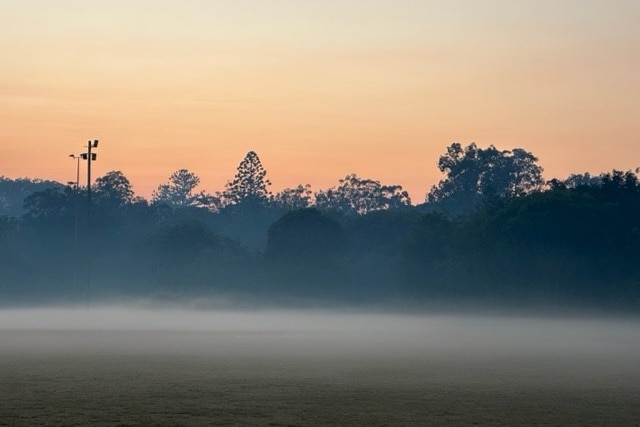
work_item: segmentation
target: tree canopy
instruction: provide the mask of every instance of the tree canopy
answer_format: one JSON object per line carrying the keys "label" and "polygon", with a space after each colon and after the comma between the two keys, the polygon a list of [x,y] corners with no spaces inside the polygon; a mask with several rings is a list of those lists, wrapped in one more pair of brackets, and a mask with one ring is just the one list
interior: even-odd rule
{"label": "tree canopy", "polygon": [[96,199],[100,202],[120,206],[130,204],[134,201],[134,191],[127,177],[120,171],[111,171],[102,176],[97,178],[93,186]]}
{"label": "tree canopy", "polygon": [[[159,292],[186,296],[242,294],[259,299],[286,298],[379,303],[385,301],[482,300],[572,304],[609,305],[637,310],[640,306],[640,186],[638,172],[616,170],[598,175],[578,174],[542,185],[537,158],[521,149],[503,151],[453,144],[440,160],[447,177],[431,191],[432,201],[420,207],[412,207],[408,196],[399,185],[385,185],[376,180],[348,175],[335,187],[313,194],[308,184],[286,189],[271,197],[265,171],[255,153],[250,152],[239,167],[235,179],[227,184],[227,201],[217,209],[203,209],[197,176],[185,169],[178,170],[154,194],[154,204],[136,196],[127,177],[120,171],[110,171],[95,181],[92,207],[88,206],[87,189],[58,185],[31,193],[24,200],[24,215],[11,218],[0,214],[0,301],[19,297],[63,300],[71,295],[78,296],[77,273],[90,260],[94,295],[152,296]],[[22,200],[22,193],[16,192],[12,205]]]}
{"label": "tree canopy", "polygon": [[283,288],[295,293],[320,294],[330,291],[345,283],[347,241],[343,230],[339,223],[314,208],[310,208],[288,212],[270,226],[268,233],[268,239],[264,256],[271,281],[276,288]]}
{"label": "tree canopy", "polygon": [[215,210],[218,206],[218,199],[211,195],[202,192],[195,192],[195,188],[199,185],[200,179],[196,174],[183,168],[176,171],[171,174],[167,183],[159,185],[152,195],[152,202],[158,204],[165,204],[174,208],[181,208],[201,206],[208,207]]}
{"label": "tree canopy", "polygon": [[541,188],[544,183],[542,176],[542,167],[537,164],[538,159],[532,153],[520,148],[515,148],[511,150],[499,150],[492,145],[484,149],[473,143],[465,147],[458,143],[454,143],[447,147],[447,152],[440,157],[438,163],[439,170],[445,174],[444,178],[428,192],[426,199],[427,203],[437,204],[445,211],[451,214],[459,214],[474,208],[481,202],[493,197],[506,197],[519,196]]}
{"label": "tree canopy", "polygon": [[24,208],[23,204],[26,197],[36,192],[52,188],[62,189],[63,185],[57,182],[48,180],[23,178],[12,179],[4,176],[0,176],[0,216],[4,215],[14,217],[20,217],[24,212]]}
{"label": "tree canopy", "polygon": [[412,203],[407,192],[403,190],[400,185],[382,185],[379,181],[371,179],[361,178],[354,174],[351,174],[340,180],[338,186],[327,190],[316,193],[316,206],[321,209],[338,211],[349,214],[356,214],[361,215],[373,211],[387,209],[397,209],[408,206]]}
{"label": "tree canopy", "polygon": [[275,205],[286,210],[293,210],[302,209],[311,206],[312,203],[313,193],[309,184],[304,185],[299,185],[294,188],[286,188],[274,195],[272,200]]}
{"label": "tree canopy", "polygon": [[271,194],[268,188],[271,184],[266,177],[267,173],[262,164],[257,154],[253,151],[249,151],[239,165],[237,169],[234,179],[228,182],[224,194],[225,201],[232,204],[237,204],[245,202],[250,202],[265,203],[269,201]]}

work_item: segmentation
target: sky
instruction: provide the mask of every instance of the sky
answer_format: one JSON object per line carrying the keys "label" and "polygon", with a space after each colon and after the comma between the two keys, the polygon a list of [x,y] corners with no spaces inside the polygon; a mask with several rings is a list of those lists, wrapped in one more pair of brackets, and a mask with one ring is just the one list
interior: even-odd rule
{"label": "sky", "polygon": [[221,191],[248,150],[257,151],[275,190],[308,183],[316,190],[329,188],[349,173],[405,187],[415,204],[423,202],[427,190],[441,179],[437,159],[452,142],[509,149],[521,147],[536,155],[547,179],[567,177],[571,172],[626,170],[640,166],[640,25],[640,0],[388,0],[272,0],[146,0],[0,1],[0,175],[75,181],[76,164],[67,155],[81,153],[87,140],[99,139],[98,160],[92,167],[94,177],[119,169],[130,179],[137,194],[146,197],[174,171],[184,167],[201,177],[200,190]]}

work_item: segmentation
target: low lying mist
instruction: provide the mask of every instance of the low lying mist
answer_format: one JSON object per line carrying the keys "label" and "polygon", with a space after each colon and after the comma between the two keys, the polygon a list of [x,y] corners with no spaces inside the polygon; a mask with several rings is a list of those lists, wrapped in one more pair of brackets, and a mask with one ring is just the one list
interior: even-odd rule
{"label": "low lying mist", "polygon": [[0,309],[0,332],[4,335],[11,331],[40,331],[47,334],[57,331],[118,332],[135,332],[140,337],[147,335],[157,337],[164,331],[173,338],[195,333],[217,337],[227,334],[244,337],[260,336],[262,344],[269,346],[268,337],[277,345],[306,344],[323,341],[327,348],[345,348],[362,345],[396,353],[422,351],[425,356],[449,352],[456,357],[472,354],[501,355],[554,353],[579,358],[586,355],[618,353],[623,356],[640,357],[640,322],[630,319],[576,318],[552,318],[524,316],[454,315],[413,315],[365,313],[313,310],[194,310],[179,308],[150,308],[105,306],[87,309],[69,308]]}
{"label": "low lying mist", "polygon": [[640,387],[640,322],[618,319],[467,315],[404,315],[312,310],[202,310],[105,306],[88,308],[5,309],[0,312],[0,395],[13,397],[0,400],[0,416],[16,425],[50,424],[54,419],[63,424],[91,425],[97,418],[130,425],[230,424],[265,425],[266,420],[274,425],[469,425],[473,424],[512,425],[632,425],[640,416],[636,400]]}

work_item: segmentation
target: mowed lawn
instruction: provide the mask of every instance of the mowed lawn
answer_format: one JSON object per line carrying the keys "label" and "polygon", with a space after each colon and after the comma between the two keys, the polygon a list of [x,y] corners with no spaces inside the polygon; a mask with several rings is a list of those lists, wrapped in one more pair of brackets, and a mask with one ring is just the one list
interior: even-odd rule
{"label": "mowed lawn", "polygon": [[0,425],[17,426],[58,425],[159,425],[362,426],[485,425],[640,425],[640,354],[632,327],[629,333],[607,333],[605,328],[592,336],[572,329],[546,337],[539,328],[518,333],[510,329],[483,337],[489,328],[479,328],[469,322],[470,336],[455,340],[455,330],[428,333],[359,331],[176,331],[132,331],[0,330]]}

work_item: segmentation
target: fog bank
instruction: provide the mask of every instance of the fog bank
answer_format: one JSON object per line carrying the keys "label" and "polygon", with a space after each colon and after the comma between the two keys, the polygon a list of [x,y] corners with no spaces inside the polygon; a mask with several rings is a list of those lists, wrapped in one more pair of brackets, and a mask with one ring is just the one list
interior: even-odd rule
{"label": "fog bank", "polygon": [[[172,337],[179,337],[192,332],[219,336],[228,333],[246,337],[258,334],[262,336],[261,342],[268,346],[287,345],[325,339],[328,346],[347,347],[361,343],[381,349],[395,349],[399,351],[451,352],[457,356],[471,352],[490,354],[522,354],[544,352],[582,357],[588,355],[616,353],[624,357],[640,357],[640,322],[632,320],[590,318],[573,318],[569,319],[534,317],[453,315],[412,315],[357,313],[322,311],[269,310],[255,311],[164,309],[113,307],[97,307],[89,309],[0,309],[0,329],[5,337],[10,331],[41,331],[46,335],[47,331],[133,331],[143,340],[145,336],[158,336],[157,332],[173,332]],[[285,342],[283,337],[297,337],[295,343]]]}

